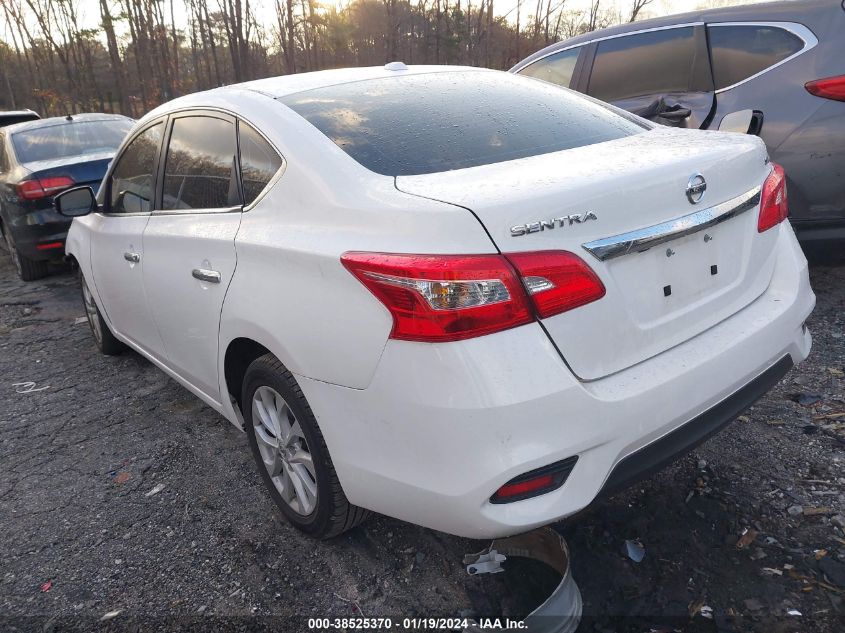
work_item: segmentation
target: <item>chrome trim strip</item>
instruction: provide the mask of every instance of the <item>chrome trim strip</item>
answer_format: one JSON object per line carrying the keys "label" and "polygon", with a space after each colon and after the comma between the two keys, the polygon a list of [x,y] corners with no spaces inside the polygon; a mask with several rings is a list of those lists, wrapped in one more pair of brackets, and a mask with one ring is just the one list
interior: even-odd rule
{"label": "chrome trim strip", "polygon": [[782,29],[794,35],[803,41],[804,45],[802,49],[785,58],[738,82],[715,91],[717,95],[737,87],[759,77],[809,51],[818,45],[818,39],[810,29],[801,24],[789,22],[716,22],[707,24],[707,28],[713,28],[735,26],[763,26]]}
{"label": "chrome trim strip", "polygon": [[761,199],[761,186],[718,205],[708,208],[662,223],[582,244],[583,248],[589,252],[600,261],[605,261],[632,253],[642,252],[660,244],[686,236],[723,222],[758,206]]}

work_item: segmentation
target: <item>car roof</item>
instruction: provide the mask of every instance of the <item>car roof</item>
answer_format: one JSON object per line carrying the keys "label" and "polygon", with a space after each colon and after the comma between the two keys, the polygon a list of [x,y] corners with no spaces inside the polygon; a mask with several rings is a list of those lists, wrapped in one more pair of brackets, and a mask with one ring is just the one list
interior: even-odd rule
{"label": "car roof", "polygon": [[[142,122],[182,108],[202,107],[218,100],[231,100],[237,92],[248,91],[275,99],[310,90],[348,83],[383,78],[413,75],[472,71],[477,72],[502,72],[467,66],[431,65],[418,65],[406,66],[399,61],[383,66],[335,69],[279,76],[224,86],[179,97],[161,105],[145,115]],[[387,69],[393,65],[395,70]]]}
{"label": "car roof", "polygon": [[517,69],[538,58],[557,50],[613,36],[663,27],[701,22],[711,23],[733,21],[794,21],[798,15],[812,9],[837,6],[841,6],[841,0],[779,0],[781,1],[701,10],[671,15],[628,23],[590,32],[561,41],[544,48],[519,62],[511,70]]}
{"label": "car roof", "polygon": [[54,117],[23,122],[10,125],[3,128],[6,132],[13,133],[29,130],[51,127],[64,124],[81,122],[102,121],[125,120],[132,121],[132,119],[123,115],[94,113],[81,113],[60,117]]}

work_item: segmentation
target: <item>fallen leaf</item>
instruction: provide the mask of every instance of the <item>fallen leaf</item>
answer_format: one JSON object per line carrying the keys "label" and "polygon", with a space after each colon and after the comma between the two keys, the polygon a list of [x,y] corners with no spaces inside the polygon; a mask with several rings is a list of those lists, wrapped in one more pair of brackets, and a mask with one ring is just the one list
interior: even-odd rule
{"label": "fallen leaf", "polygon": [[825,556],[827,555],[828,551],[825,549],[819,549],[814,551],[815,558],[816,560],[820,560]]}
{"label": "fallen leaf", "polygon": [[840,378],[845,377],[845,372],[837,368],[829,367],[828,367],[828,372],[832,375]]}
{"label": "fallen leaf", "polygon": [[812,418],[816,420],[827,419],[836,419],[845,417],[845,412],[837,412],[839,413],[834,413],[819,415]]}
{"label": "fallen leaf", "polygon": [[745,528],[742,533],[736,544],[736,549],[744,549],[756,539],[758,532],[753,529]]}
{"label": "fallen leaf", "polygon": [[159,493],[165,488],[165,484],[161,483],[159,483],[153,488],[145,494],[146,497],[150,497]]}
{"label": "fallen leaf", "polygon": [[52,589],[53,584],[52,580],[48,580],[41,585],[40,588],[42,592],[48,592]]}
{"label": "fallen leaf", "polygon": [[122,484],[129,480],[131,477],[130,473],[123,471],[125,472],[120,472],[115,478],[115,483],[120,484]]}
{"label": "fallen leaf", "polygon": [[820,515],[833,514],[833,511],[828,507],[804,507],[803,512],[804,516],[815,516]]}

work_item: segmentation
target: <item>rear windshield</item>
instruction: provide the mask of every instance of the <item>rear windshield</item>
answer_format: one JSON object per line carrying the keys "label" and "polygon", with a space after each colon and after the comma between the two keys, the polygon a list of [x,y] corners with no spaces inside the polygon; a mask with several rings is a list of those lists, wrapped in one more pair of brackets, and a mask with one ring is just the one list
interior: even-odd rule
{"label": "rear windshield", "polygon": [[279,99],[307,120],[364,167],[380,174],[395,176],[434,173],[506,161],[594,144],[644,132],[647,128],[567,90],[537,80],[504,73],[468,71],[400,76],[335,85],[297,93]]}
{"label": "rear windshield", "polygon": [[19,162],[24,163],[65,158],[73,156],[115,151],[133,125],[133,121],[126,119],[115,120],[71,121],[53,125],[25,130],[11,134],[12,143]]}

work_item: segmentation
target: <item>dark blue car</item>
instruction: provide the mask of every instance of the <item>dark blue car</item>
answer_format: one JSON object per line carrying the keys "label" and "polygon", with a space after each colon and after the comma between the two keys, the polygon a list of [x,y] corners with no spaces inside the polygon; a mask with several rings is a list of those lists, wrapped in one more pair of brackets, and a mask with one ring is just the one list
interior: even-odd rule
{"label": "dark blue car", "polygon": [[55,195],[68,188],[80,185],[98,187],[118,147],[132,126],[134,120],[118,115],[81,114],[72,116],[42,119],[0,127],[0,230],[6,246],[22,279],[29,282],[47,275],[49,261],[61,259],[64,253],[65,238],[71,221],[55,212],[52,202]]}

